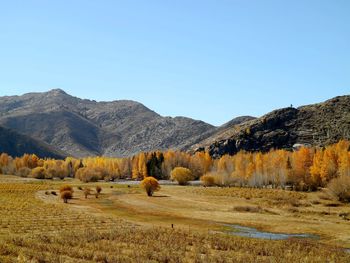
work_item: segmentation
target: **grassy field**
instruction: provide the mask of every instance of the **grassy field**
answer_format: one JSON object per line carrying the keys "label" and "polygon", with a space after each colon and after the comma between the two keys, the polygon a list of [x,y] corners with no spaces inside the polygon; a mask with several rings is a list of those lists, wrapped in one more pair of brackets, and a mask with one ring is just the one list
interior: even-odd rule
{"label": "grassy field", "polygon": [[[350,254],[345,253],[343,248],[350,247],[350,224],[346,216],[350,211],[350,206],[330,200],[323,192],[303,193],[267,189],[209,188],[186,186],[165,186],[152,197],[148,197],[136,184],[131,186],[108,183],[98,183],[103,189],[99,199],[92,195],[85,199],[82,191],[78,190],[78,186],[93,188],[96,184],[83,184],[76,180],[54,181],[35,181],[12,176],[0,175],[0,262],[350,262]],[[260,230],[289,233],[306,233],[320,236],[319,239],[266,240],[240,237],[227,234],[225,224],[237,224],[254,227]],[[68,183],[74,186],[74,199],[65,204],[50,192],[58,190],[60,185]]]}

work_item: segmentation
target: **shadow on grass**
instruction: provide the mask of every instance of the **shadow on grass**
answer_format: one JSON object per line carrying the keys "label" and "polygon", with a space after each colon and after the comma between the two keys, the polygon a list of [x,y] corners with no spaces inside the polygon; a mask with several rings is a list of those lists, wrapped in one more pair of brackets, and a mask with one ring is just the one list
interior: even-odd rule
{"label": "shadow on grass", "polygon": [[164,198],[165,197],[170,197],[166,195],[154,195],[151,197],[160,197]]}

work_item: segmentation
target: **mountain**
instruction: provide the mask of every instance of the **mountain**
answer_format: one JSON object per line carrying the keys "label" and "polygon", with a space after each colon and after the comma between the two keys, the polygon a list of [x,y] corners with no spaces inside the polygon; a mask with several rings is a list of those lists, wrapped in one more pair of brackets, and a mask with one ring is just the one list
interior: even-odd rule
{"label": "mountain", "polygon": [[68,156],[64,153],[55,149],[51,146],[47,144],[40,141],[34,139],[28,136],[17,133],[14,131],[0,126],[0,153],[4,152],[14,157],[22,156],[24,153],[35,154],[42,158],[46,157],[51,158],[62,159]]}
{"label": "mountain", "polygon": [[350,139],[350,96],[339,96],[321,103],[294,108],[290,107],[276,110],[261,117],[244,122],[231,128],[221,130],[201,141],[191,147],[191,151],[206,150],[214,157],[219,157],[225,154],[233,154],[241,150],[250,151],[267,151],[273,148],[278,149],[290,149],[296,144],[303,144],[317,146],[324,146],[336,142],[341,139]]}
{"label": "mountain", "polygon": [[198,136],[215,131],[216,127],[204,122],[182,117],[163,117],[138,102],[126,100],[120,100],[108,102],[100,102],[72,97],[59,88],[48,92],[38,93],[30,93],[19,96],[10,96],[0,97],[0,125],[41,140],[71,155],[78,157],[95,155],[118,156],[129,156],[142,151],[173,149],[183,149],[187,144],[191,145],[198,140]]}
{"label": "mountain", "polygon": [[213,137],[217,134],[219,134],[225,131],[226,130],[230,129],[239,124],[255,119],[255,117],[249,116],[240,116],[235,118],[234,118],[228,122],[214,129],[211,129],[196,136],[194,136],[190,139],[180,145],[179,149],[183,151],[191,151],[191,148],[193,148],[193,145],[196,145],[201,142],[208,138],[212,138]]}

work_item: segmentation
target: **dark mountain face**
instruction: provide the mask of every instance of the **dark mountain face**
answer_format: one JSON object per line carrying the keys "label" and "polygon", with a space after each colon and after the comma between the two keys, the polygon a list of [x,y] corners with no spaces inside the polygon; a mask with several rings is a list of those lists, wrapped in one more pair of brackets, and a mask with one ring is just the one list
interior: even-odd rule
{"label": "dark mountain face", "polygon": [[241,150],[250,151],[267,151],[271,149],[292,148],[296,143],[318,146],[322,146],[337,142],[341,139],[350,139],[350,96],[340,96],[322,103],[294,108],[287,108],[276,110],[257,119],[245,122],[230,129],[218,132],[192,147],[192,150],[201,149],[206,149],[213,157],[219,157],[225,154],[233,154]]}
{"label": "dark mountain face", "polygon": [[137,102],[124,100],[108,102],[100,102],[85,100],[70,96],[61,90],[54,90],[44,93],[30,93],[20,96],[0,97],[0,124],[14,130],[44,141],[74,156],[102,155],[113,156],[126,156],[134,154],[140,151],[163,150],[172,148],[179,149],[199,135],[205,133],[216,130],[215,127],[203,122],[183,117],[170,118],[161,116]]}
{"label": "dark mountain face", "polygon": [[0,126],[0,153],[4,152],[14,157],[21,156],[26,153],[31,154],[35,154],[39,157],[43,158],[48,157],[46,158],[64,159],[67,155],[61,151],[55,149],[51,146],[41,141],[36,140],[28,136],[17,133],[14,131]]}

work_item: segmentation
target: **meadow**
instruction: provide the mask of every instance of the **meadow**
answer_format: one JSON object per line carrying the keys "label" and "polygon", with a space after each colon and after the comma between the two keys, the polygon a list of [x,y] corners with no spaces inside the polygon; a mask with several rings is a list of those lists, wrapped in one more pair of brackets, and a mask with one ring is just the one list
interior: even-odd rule
{"label": "meadow", "polygon": [[[53,180],[40,180],[0,175],[0,206],[1,210],[0,231],[0,262],[350,262],[350,256],[344,249],[350,246],[350,229],[349,222],[350,206],[330,199],[322,192],[296,192],[274,189],[259,189],[228,187],[211,187],[164,185],[152,197],[148,197],[142,189],[136,184],[129,185],[110,182],[83,183],[75,179]],[[226,229],[226,224],[237,224],[254,227],[260,230],[288,233],[306,233],[316,235],[320,238],[269,240],[235,236]],[[53,195],[62,185],[67,183],[74,187],[74,197],[65,204],[57,195]],[[102,186],[102,193],[97,197],[90,194],[86,200],[82,189],[88,186],[92,189],[97,185]]]}

